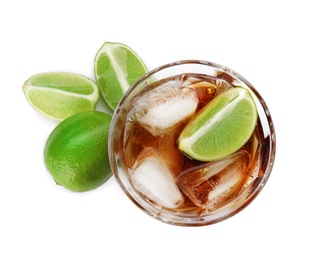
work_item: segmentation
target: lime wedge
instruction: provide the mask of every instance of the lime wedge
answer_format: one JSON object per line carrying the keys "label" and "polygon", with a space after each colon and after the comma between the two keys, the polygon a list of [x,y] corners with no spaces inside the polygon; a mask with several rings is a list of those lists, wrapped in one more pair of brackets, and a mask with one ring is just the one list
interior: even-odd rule
{"label": "lime wedge", "polygon": [[200,111],[185,127],[181,133],[178,140],[179,144],[179,149],[194,159],[202,161],[211,161],[221,159],[239,150],[250,138],[255,128],[257,120],[257,111],[255,103],[249,91],[240,87],[235,87],[223,92],[217,96]]}
{"label": "lime wedge", "polygon": [[48,72],[34,75],[24,83],[23,88],[24,93],[29,103],[37,110],[48,117],[58,120],[62,120],[74,114],[84,111],[89,111],[94,110],[99,99],[99,91],[98,87],[94,82],[87,78],[78,74],[61,72]]}
{"label": "lime wedge", "polygon": [[94,72],[96,80],[102,95],[109,107],[114,110],[128,88],[147,72],[147,69],[140,57],[129,47],[121,43],[105,42],[95,56],[94,67]]}

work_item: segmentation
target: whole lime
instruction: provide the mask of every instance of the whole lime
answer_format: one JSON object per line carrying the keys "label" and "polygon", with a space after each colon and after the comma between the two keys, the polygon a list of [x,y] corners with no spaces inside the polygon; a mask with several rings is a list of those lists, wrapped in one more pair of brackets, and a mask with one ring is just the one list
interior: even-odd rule
{"label": "whole lime", "polygon": [[92,190],[100,186],[108,180],[112,176],[108,158],[108,140],[109,128],[111,121],[111,116],[105,113],[97,111],[88,111],[75,114],[67,118],[56,126],[49,136],[45,145],[44,154],[44,161],[47,169],[54,179],[56,183],[72,191],[81,192]]}

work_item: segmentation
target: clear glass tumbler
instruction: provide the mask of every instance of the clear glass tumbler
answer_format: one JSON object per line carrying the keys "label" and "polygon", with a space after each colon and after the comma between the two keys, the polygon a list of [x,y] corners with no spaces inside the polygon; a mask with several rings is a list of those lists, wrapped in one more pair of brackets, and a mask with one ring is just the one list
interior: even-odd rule
{"label": "clear glass tumbler", "polygon": [[[117,181],[122,189],[133,202],[141,209],[154,218],[169,224],[184,226],[200,226],[212,224],[226,219],[241,211],[257,196],[267,182],[274,164],[276,145],[274,127],[271,116],[266,104],[260,94],[243,76],[228,68],[212,62],[197,60],[183,60],[164,65],[149,72],[139,79],[125,94],[114,113],[110,129],[109,144],[109,157],[112,170]],[[237,154],[228,159],[237,160],[241,154],[245,153],[246,170],[239,176],[243,176],[233,184],[235,176],[231,176],[231,181],[223,181],[217,189],[219,181],[228,178],[230,170],[236,167],[229,165],[226,170],[217,166],[218,162],[198,162],[178,151],[177,142],[178,134],[184,125],[172,120],[173,126],[169,126],[166,133],[164,129],[154,133],[149,127],[145,127],[141,118],[149,108],[156,108],[157,104],[163,104],[173,94],[163,91],[152,91],[164,84],[181,85],[189,81],[199,87],[199,95],[205,98],[204,102],[208,103],[213,97],[230,88],[241,87],[249,90],[256,105],[258,116],[255,131],[250,139]],[[188,182],[199,180],[195,185],[191,183],[190,192],[200,192],[196,196],[211,197],[210,189],[215,191],[216,202],[207,202],[202,205],[198,204],[179,187],[178,179],[190,171]],[[175,203],[180,204],[169,206],[169,196],[179,196]],[[167,114],[175,113],[176,117],[181,111],[167,106]],[[160,199],[143,191],[148,188],[153,189]],[[211,168],[219,168],[218,173],[214,173],[211,177],[207,175]],[[135,182],[138,175],[144,176],[138,180],[144,182],[143,178],[151,178],[143,184]],[[161,193],[169,193],[167,201]],[[164,175],[163,180],[155,174]],[[165,174],[159,173],[163,167]],[[224,159],[224,165],[229,164]],[[166,185],[166,181],[173,184]],[[167,177],[167,172],[172,175]],[[219,164],[223,165],[223,159]],[[233,186],[235,191],[231,192]]]}

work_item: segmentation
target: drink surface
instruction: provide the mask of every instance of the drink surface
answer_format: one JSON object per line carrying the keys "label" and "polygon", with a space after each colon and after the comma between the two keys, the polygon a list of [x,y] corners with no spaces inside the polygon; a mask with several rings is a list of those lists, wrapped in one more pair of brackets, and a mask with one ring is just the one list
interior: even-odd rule
{"label": "drink surface", "polygon": [[122,162],[125,167],[128,178],[136,191],[154,206],[161,209],[191,215],[203,215],[221,210],[238,202],[237,198],[247,196],[259,183],[258,179],[263,177],[260,169],[261,159],[261,142],[263,135],[259,119],[253,134],[247,142],[236,152],[219,161],[206,162],[195,160],[180,151],[178,147],[178,139],[186,124],[205,106],[216,96],[233,87],[227,80],[198,74],[182,74],[152,83],[145,87],[142,92],[132,99],[127,113],[124,117],[124,134],[119,144]]}

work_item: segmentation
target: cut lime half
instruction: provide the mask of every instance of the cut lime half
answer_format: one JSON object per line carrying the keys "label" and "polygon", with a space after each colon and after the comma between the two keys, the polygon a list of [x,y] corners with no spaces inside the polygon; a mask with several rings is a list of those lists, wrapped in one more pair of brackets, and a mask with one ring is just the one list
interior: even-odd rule
{"label": "cut lime half", "polygon": [[223,92],[217,96],[200,111],[185,127],[181,133],[178,140],[179,144],[179,149],[194,159],[202,161],[211,161],[221,159],[239,150],[250,138],[255,128],[257,120],[257,111],[255,103],[250,93],[246,88],[236,87]]}

